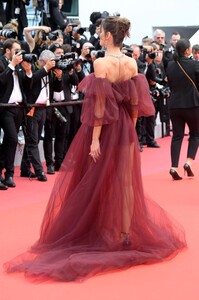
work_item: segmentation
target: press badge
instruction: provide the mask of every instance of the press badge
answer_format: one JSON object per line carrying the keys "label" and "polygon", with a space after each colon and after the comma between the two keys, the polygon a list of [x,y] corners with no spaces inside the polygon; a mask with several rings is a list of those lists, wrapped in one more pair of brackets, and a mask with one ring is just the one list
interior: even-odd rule
{"label": "press badge", "polygon": [[16,8],[15,9],[15,14],[18,15],[20,14],[20,8],[18,7]]}

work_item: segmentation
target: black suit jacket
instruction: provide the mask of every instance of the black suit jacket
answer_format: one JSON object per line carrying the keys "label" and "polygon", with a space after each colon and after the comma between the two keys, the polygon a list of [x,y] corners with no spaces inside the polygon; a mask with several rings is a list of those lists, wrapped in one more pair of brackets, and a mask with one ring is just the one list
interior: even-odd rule
{"label": "black suit jacket", "polygon": [[[175,61],[171,61],[168,65],[166,73],[168,81],[171,91],[171,95],[168,101],[170,109],[183,108],[191,108],[199,106],[199,94],[194,86],[188,77],[184,73]],[[199,61],[192,60],[184,57],[180,58],[179,62],[185,70],[187,74],[191,77],[197,88],[199,91]]]}
{"label": "black suit jacket", "polygon": [[[14,71],[9,67],[8,66],[9,63],[4,56],[0,56],[0,91],[1,89],[0,98],[0,103],[8,103],[10,97],[13,90],[14,85],[13,74]],[[16,72],[18,76],[20,89],[21,89],[23,103],[26,104],[26,98],[25,89],[30,89],[31,87],[32,82],[32,78],[27,77],[23,69],[20,65],[17,65],[15,69]]]}
{"label": "black suit jacket", "polygon": [[34,104],[36,101],[40,93],[42,85],[42,81],[41,81],[43,77],[48,76],[49,80],[49,84],[50,90],[49,100],[52,101],[53,92],[55,91],[58,92],[62,91],[62,81],[60,81],[50,72],[46,72],[45,68],[42,67],[41,69],[38,69],[33,72],[33,77],[32,88],[28,91],[27,92],[27,102],[31,104]]}
{"label": "black suit jacket", "polygon": [[[74,85],[78,85],[79,82],[77,74],[76,73],[74,69],[73,74],[69,75],[68,72],[63,72],[62,79],[62,83],[64,95],[65,101],[71,101],[71,86]],[[71,106],[66,106],[68,113],[72,113],[73,111],[73,107]]]}

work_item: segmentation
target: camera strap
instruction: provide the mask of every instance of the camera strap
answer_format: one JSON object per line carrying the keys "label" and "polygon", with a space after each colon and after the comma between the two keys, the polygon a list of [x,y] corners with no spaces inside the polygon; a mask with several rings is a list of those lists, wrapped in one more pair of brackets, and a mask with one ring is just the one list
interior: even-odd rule
{"label": "camera strap", "polygon": [[48,89],[49,80],[48,76],[42,78],[43,85],[42,89],[45,88],[46,92],[46,98],[48,99],[49,98],[49,94]]}
{"label": "camera strap", "polygon": [[192,83],[193,85],[196,89],[199,95],[199,92],[197,88],[195,83],[194,82],[184,69],[181,64],[177,61],[178,66],[179,66],[184,73],[189,79]]}

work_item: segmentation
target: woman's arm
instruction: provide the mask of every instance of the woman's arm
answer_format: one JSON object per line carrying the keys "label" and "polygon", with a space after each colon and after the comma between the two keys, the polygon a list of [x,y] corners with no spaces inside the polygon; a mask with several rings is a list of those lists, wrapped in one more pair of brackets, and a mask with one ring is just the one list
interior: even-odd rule
{"label": "woman's arm", "polygon": [[29,45],[30,49],[30,52],[32,52],[35,46],[35,41],[31,34],[32,31],[39,30],[45,30],[43,31],[47,32],[51,31],[51,28],[46,26],[33,26],[31,27],[25,27],[23,33],[24,31],[24,35],[26,40]]}
{"label": "woman's arm", "polygon": [[[100,148],[100,143],[99,141],[102,128],[102,126],[95,126],[93,127],[92,142],[90,148],[90,153],[89,153],[95,162],[96,162],[97,159],[99,159],[101,153]],[[103,59],[96,59],[94,63],[94,69],[95,77],[99,77],[104,78],[106,77],[106,68],[105,68],[103,63]]]}
{"label": "woman's arm", "polygon": [[101,154],[100,148],[100,144],[99,140],[101,132],[102,126],[94,126],[93,131],[92,138],[92,142],[90,147],[90,151],[89,155],[92,157],[95,162],[96,162],[97,158],[98,160]]}

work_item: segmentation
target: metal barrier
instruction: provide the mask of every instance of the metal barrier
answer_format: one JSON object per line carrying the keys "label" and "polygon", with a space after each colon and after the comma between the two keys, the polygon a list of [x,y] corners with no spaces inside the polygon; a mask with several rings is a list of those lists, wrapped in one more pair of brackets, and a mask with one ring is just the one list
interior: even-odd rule
{"label": "metal barrier", "polygon": [[[47,107],[51,106],[55,107],[62,106],[68,106],[82,104],[83,102],[83,100],[77,100],[73,101],[69,101],[57,102],[52,102],[48,105],[36,104],[37,103],[33,104],[27,104],[23,105],[22,103],[21,107],[25,108],[34,107]],[[12,107],[19,107],[20,104],[18,103],[0,103],[0,108],[3,107],[1,108]]]}

